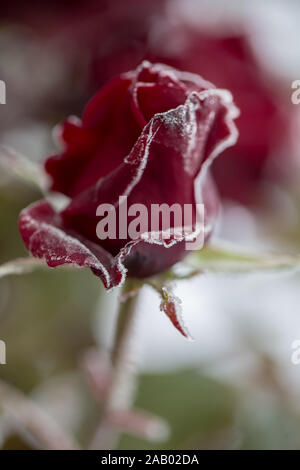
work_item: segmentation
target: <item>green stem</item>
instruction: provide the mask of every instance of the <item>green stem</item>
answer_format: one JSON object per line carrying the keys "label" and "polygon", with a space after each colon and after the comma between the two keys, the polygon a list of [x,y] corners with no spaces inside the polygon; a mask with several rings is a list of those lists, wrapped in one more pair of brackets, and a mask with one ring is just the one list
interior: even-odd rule
{"label": "green stem", "polygon": [[110,416],[113,412],[130,408],[134,399],[136,368],[136,362],[131,359],[131,347],[133,330],[136,313],[136,307],[138,299],[137,290],[137,283],[133,280],[128,279],[125,284],[121,295],[114,340],[111,354],[112,372],[112,381],[104,403],[103,413],[101,421],[92,439],[90,446],[91,449],[104,450],[110,450],[116,447],[119,436],[119,432],[110,423]]}
{"label": "green stem", "polygon": [[126,298],[120,300],[119,310],[118,315],[114,341],[111,357],[112,364],[115,369],[120,366],[124,359],[124,353],[126,349],[128,341],[130,338],[134,322],[135,317],[136,307],[138,297],[137,295],[136,286],[133,280],[127,280],[123,290],[123,294],[122,295]]}

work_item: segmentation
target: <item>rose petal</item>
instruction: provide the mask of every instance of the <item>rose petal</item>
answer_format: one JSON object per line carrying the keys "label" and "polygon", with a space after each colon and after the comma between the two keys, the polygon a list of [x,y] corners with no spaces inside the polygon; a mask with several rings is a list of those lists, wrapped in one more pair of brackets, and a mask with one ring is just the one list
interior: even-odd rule
{"label": "rose petal", "polygon": [[74,264],[81,267],[86,266],[90,268],[96,276],[100,277],[104,285],[107,289],[120,284],[123,280],[125,274],[115,262],[112,256],[101,247],[96,245],[76,234],[66,230],[63,226],[60,216],[53,209],[47,201],[43,200],[31,205],[21,212],[19,220],[19,229],[26,246],[33,256],[45,259],[46,263],[51,267],[56,267],[65,264]]}
{"label": "rose petal", "polygon": [[[66,242],[62,235],[70,237],[73,244],[79,243],[86,256],[97,253],[97,249],[101,244],[100,262],[105,254],[110,257],[107,261],[108,267],[118,270],[119,278],[111,283],[116,286],[124,277],[124,264],[130,276],[147,277],[167,269],[186,255],[185,241],[192,241],[202,228],[196,219],[196,203],[205,205],[205,237],[210,235],[218,210],[216,192],[209,175],[209,167],[216,156],[227,147],[235,143],[238,134],[233,122],[238,113],[228,91],[216,89],[200,77],[159,64],[144,62],[137,70],[123,75],[106,86],[88,105],[83,116],[82,126],[71,122],[65,128],[62,136],[66,146],[65,153],[57,159],[60,170],[73,151],[78,152],[74,159],[74,172],[77,176],[69,189],[73,197],[66,209],[59,215],[51,211],[47,227],[40,227],[40,222],[45,222],[45,213],[38,224],[38,236],[30,234],[30,250],[38,256],[45,256],[49,265],[62,264],[60,252]],[[192,205],[193,219],[190,224],[192,230],[164,238],[165,231],[175,226],[173,219],[166,228],[160,220],[158,227],[152,227],[151,212],[154,204],[169,206],[176,204],[183,209],[185,204]],[[137,236],[119,235],[120,197],[127,197],[128,208],[134,204],[142,204],[147,210],[146,214],[148,226]],[[97,235],[97,225],[99,221],[97,210],[100,204],[112,204],[116,210],[116,235],[100,241]],[[65,252],[62,257],[63,262],[74,262],[81,265],[91,265],[91,259],[78,262],[78,245],[73,247],[76,255],[70,260]],[[54,250],[52,241],[57,230],[60,230],[60,242]],[[148,92],[151,87],[158,102],[152,107]],[[143,122],[155,113],[146,126]],[[183,225],[183,220],[175,222],[177,227]],[[133,122],[134,132],[127,132]],[[62,180],[69,180],[63,170]],[[127,218],[127,226],[134,217]],[[38,242],[36,247],[33,243],[36,237]]]}
{"label": "rose petal", "polygon": [[128,91],[129,83],[128,78],[114,80],[100,91],[87,106],[82,119],[82,123],[76,123],[68,121],[63,124],[59,130],[65,150],[60,154],[50,157],[45,164],[45,169],[52,178],[52,190],[62,192],[67,195],[73,197],[93,185],[101,178],[115,169],[126,157],[137,139],[142,129],[131,110],[131,98]]}
{"label": "rose petal", "polygon": [[[62,214],[67,225],[84,234],[85,237],[97,243],[96,226],[99,220],[96,216],[97,207],[103,203],[113,204],[118,212],[118,196],[128,196],[128,206],[135,203],[143,203],[151,214],[151,204],[169,204],[178,203],[182,206],[186,204],[204,203],[207,223],[207,236],[211,230],[211,222],[215,217],[218,210],[214,187],[210,181],[207,172],[210,163],[223,148],[234,143],[238,136],[233,121],[236,111],[232,103],[230,94],[219,90],[212,90],[211,93],[192,93],[184,104],[171,111],[155,115],[145,128],[127,159],[112,173],[97,184],[75,198]],[[103,246],[115,256],[125,244],[123,240],[113,240],[108,239],[100,241]],[[148,271],[144,254],[143,258],[146,273]],[[171,257],[171,251],[168,251],[165,258]],[[182,247],[178,247],[181,259]],[[149,254],[149,263],[154,264]],[[170,265],[167,258],[166,267]]]}

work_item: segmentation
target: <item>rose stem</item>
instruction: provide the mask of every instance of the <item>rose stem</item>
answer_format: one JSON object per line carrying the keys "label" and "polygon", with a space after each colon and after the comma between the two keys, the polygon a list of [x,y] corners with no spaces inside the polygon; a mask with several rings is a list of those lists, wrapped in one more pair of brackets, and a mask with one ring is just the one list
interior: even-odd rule
{"label": "rose stem", "polygon": [[136,361],[131,360],[132,335],[134,330],[134,324],[137,311],[138,293],[137,282],[131,279],[127,279],[123,289],[120,301],[114,340],[111,354],[112,374],[112,380],[103,405],[103,412],[101,421],[92,438],[89,448],[100,450],[110,450],[116,446],[120,433],[110,422],[110,416],[119,410],[126,410],[131,407],[134,398],[135,386],[135,375],[137,363]]}

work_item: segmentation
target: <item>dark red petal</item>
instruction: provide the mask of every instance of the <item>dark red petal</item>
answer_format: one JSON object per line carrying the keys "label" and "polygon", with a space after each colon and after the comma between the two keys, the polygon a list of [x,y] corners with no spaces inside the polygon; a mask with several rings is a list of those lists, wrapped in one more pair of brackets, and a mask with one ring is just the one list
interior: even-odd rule
{"label": "dark red petal", "polygon": [[136,69],[136,75],[133,81],[132,87],[133,109],[136,110],[136,115],[145,126],[155,114],[165,112],[178,106],[185,102],[187,95],[187,90],[183,83],[178,80],[174,74],[173,69],[157,64],[153,64],[145,61]]}
{"label": "dark red petal", "polygon": [[[129,156],[120,167],[97,184],[75,198],[62,214],[66,225],[72,227],[78,232],[97,243],[96,226],[99,220],[96,216],[97,207],[104,202],[116,205],[118,220],[118,197],[124,195],[128,196],[128,206],[135,203],[143,203],[151,214],[151,204],[169,204],[178,203],[182,206],[186,204],[205,203],[206,237],[211,231],[218,209],[214,187],[209,180],[208,168],[213,159],[225,148],[235,142],[237,134],[233,121],[236,115],[236,110],[232,103],[230,94],[219,90],[210,90],[199,93],[192,93],[184,104],[168,112],[156,115],[145,128]],[[161,271],[172,265],[186,254],[184,244],[179,241],[173,246],[167,248],[141,241],[134,246],[124,262],[131,276],[146,277]],[[107,239],[101,241],[101,245],[115,256],[129,240],[113,240]]]}
{"label": "dark red petal", "polygon": [[89,101],[84,110],[82,118],[83,125],[86,127],[92,127],[97,126],[104,121],[106,121],[110,116],[114,114],[114,110],[118,108],[119,102],[123,100],[131,83],[131,79],[130,74],[125,74],[110,81],[95,95]]}
{"label": "dark red petal", "polygon": [[108,289],[118,285],[123,281],[124,273],[116,263],[112,256],[101,247],[91,242],[72,232],[65,230],[61,221],[60,215],[56,213],[52,207],[46,200],[42,200],[35,203],[24,209],[21,213],[19,219],[19,229],[25,244],[32,255],[39,258],[44,258],[49,267],[55,267],[65,264],[74,264],[81,267],[86,266],[90,268],[96,276],[100,277],[104,285]]}
{"label": "dark red petal", "polygon": [[80,123],[74,123],[73,120],[66,120],[63,124],[56,128],[57,137],[60,141],[64,149],[62,153],[48,158],[45,163],[45,170],[51,177],[51,189],[65,194],[71,196],[73,192],[74,182],[78,180],[83,169],[86,165],[87,161],[87,156],[92,154],[95,150],[97,146],[98,136],[90,129],[86,129],[82,128]]}
{"label": "dark red petal", "polygon": [[131,96],[128,88],[131,80],[125,77],[114,80],[100,91],[90,102],[85,109],[81,124],[68,121],[62,126],[61,133],[64,149],[62,153],[49,158],[45,164],[46,170],[52,179],[52,189],[73,197],[81,192],[115,169],[129,153],[140,133],[143,128],[137,121],[131,108]]}
{"label": "dark red petal", "polygon": [[161,273],[181,260],[186,256],[187,252],[185,248],[185,241],[179,242],[167,248],[165,246],[147,242],[142,240],[138,240],[130,246],[124,247],[121,259],[123,264],[126,269],[129,277],[146,278]]}
{"label": "dark red petal", "polygon": [[201,92],[206,89],[215,88],[212,84],[206,81],[199,76],[176,70],[163,64],[153,64],[145,60],[136,70],[136,75],[133,81],[132,89],[133,101],[137,116],[143,118],[144,126],[155,114],[165,112],[175,108],[184,103],[188,95],[193,91]]}
{"label": "dark red petal", "polygon": [[[216,182],[222,196],[245,203],[256,203],[262,181],[273,180],[276,174],[272,165],[267,164],[274,151],[279,158],[278,149],[288,145],[288,135],[292,118],[286,103],[282,98],[285,94],[285,90],[280,88],[280,82],[266,70],[259,61],[251,40],[243,29],[230,31],[230,28],[219,35],[209,34],[204,30],[189,27],[181,22],[171,22],[165,24],[157,38],[157,53],[156,60],[160,60],[178,68],[202,74],[210,80],[219,88],[224,88],[230,90],[241,113],[237,124],[240,136],[236,146],[225,151],[221,159],[217,160],[212,170]],[[288,155],[288,149],[282,155]]]}
{"label": "dark red petal", "polygon": [[[134,85],[153,84],[163,84],[167,87],[183,88],[187,87],[189,92],[194,91],[200,92],[206,89],[214,88],[214,85],[208,81],[204,79],[199,75],[179,70],[162,63],[152,63],[145,60],[139,65],[134,73],[130,72],[132,77]],[[168,90],[166,90],[167,94]]]}

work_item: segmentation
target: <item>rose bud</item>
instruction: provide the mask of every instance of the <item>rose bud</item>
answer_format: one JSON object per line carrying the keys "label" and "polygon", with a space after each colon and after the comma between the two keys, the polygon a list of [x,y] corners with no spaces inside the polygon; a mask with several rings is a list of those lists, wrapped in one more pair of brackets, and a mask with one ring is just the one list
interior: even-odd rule
{"label": "rose bud", "polygon": [[[221,196],[237,200],[242,203],[251,204],[257,202],[263,182],[278,180],[278,172],[271,171],[270,158],[276,152],[276,156],[281,153],[277,149],[285,148],[283,165],[287,164],[286,155],[286,146],[289,139],[290,125],[292,121],[292,112],[286,107],[290,100],[288,96],[282,96],[280,85],[276,79],[261,66],[249,37],[242,31],[223,31],[219,28],[216,34],[209,34],[203,27],[186,24],[181,21],[176,26],[164,24],[158,36],[153,55],[156,61],[161,61],[174,67],[202,75],[219,87],[228,89],[232,92],[236,104],[240,110],[240,115],[237,121],[239,132],[238,144],[226,150],[222,158],[217,160],[211,169]],[[277,166],[281,165],[277,157]]]}
{"label": "rose bud", "polygon": [[[109,83],[96,94],[85,108],[81,122],[70,119],[63,124],[60,135],[63,143],[63,152],[47,159],[45,167],[52,180],[52,189],[71,198],[66,208],[60,212],[56,212],[49,202],[44,200],[35,203],[22,211],[19,221],[20,232],[27,247],[33,256],[44,258],[51,268],[67,263],[90,267],[94,274],[101,278],[106,288],[120,285],[127,271],[129,276],[141,278],[151,276],[168,268],[188,254],[185,243],[191,234],[185,234],[180,238],[174,237],[167,242],[161,237],[154,239],[150,227],[147,235],[133,239],[126,235],[101,239],[97,236],[97,227],[101,218],[97,213],[98,207],[104,204],[110,204],[120,213],[119,201],[121,196],[127,197],[128,208],[135,204],[141,204],[150,212],[153,204],[166,204],[170,207],[175,204],[182,208],[188,204],[196,213],[196,204],[203,204],[205,212],[205,242],[210,235],[218,213],[219,203],[214,184],[209,174],[209,167],[217,155],[237,140],[237,131],[233,121],[238,113],[229,91],[217,89],[199,76],[179,71],[164,65],[143,62],[136,70],[123,74]],[[169,220],[170,228],[174,228],[174,221]],[[197,231],[197,226],[193,225],[193,236]],[[120,233],[121,226],[116,226],[116,233]],[[159,233],[166,228],[159,225]]]}

